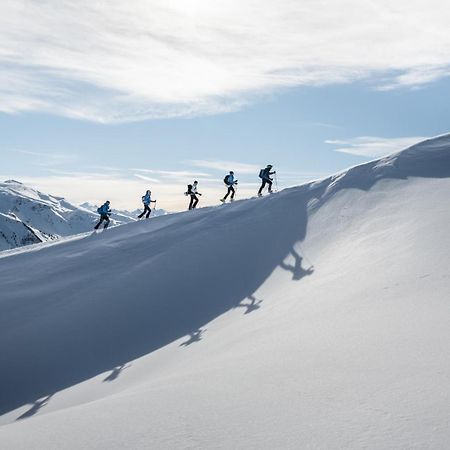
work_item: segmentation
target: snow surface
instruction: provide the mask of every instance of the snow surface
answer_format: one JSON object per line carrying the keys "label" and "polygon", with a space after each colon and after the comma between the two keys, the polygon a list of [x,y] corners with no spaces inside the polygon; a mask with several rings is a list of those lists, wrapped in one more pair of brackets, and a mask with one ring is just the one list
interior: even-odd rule
{"label": "snow surface", "polygon": [[333,448],[358,449],[446,449],[450,440],[450,231],[450,134],[412,147],[398,154],[359,166],[329,178],[261,198],[161,217],[118,227],[98,235],[89,235],[51,245],[32,246],[3,254],[0,260],[0,447],[7,449],[223,449]]}

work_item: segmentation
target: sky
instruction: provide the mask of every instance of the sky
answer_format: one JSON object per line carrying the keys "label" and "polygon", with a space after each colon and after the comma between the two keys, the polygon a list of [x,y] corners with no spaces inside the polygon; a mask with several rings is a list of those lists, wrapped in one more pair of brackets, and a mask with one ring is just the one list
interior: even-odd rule
{"label": "sky", "polygon": [[207,2],[196,0],[73,1],[65,0],[2,0],[0,8],[0,178],[20,181],[77,203],[111,201],[113,208],[135,210],[145,189],[151,189],[159,207],[170,210],[185,210],[187,200],[183,194],[188,183],[198,179],[202,205],[217,204],[224,191],[223,176],[233,169],[239,182],[238,198],[253,196],[258,188],[258,170],[270,162],[277,171],[278,188],[304,183],[404,148],[426,138],[449,132],[450,44],[450,7],[442,0],[338,0],[220,0]]}

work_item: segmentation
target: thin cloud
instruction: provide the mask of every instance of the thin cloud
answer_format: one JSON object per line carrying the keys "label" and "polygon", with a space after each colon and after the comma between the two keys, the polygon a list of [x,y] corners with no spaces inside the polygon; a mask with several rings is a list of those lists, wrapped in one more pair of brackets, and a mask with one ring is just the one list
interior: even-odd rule
{"label": "thin cloud", "polygon": [[148,177],[140,174],[134,174],[135,177],[140,179],[146,181],[153,183],[160,183],[160,180],[159,180],[155,178]]}
{"label": "thin cloud", "polygon": [[449,5],[442,0],[428,0],[426,7],[419,1],[375,2],[371,0],[345,0],[324,4],[315,0],[261,0],[208,2],[196,0],[134,0],[132,9],[120,0],[76,0],[38,2],[34,0],[4,0],[1,7],[0,22],[0,111],[11,113],[22,111],[43,111],[66,116],[108,123],[153,118],[204,115],[238,110],[262,94],[289,87],[303,85],[317,86],[366,79],[382,80],[381,88],[422,85],[449,75],[450,64],[450,35],[448,31]]}
{"label": "thin cloud", "polygon": [[8,152],[28,156],[37,161],[33,164],[43,167],[50,167],[55,166],[62,165],[75,162],[78,158],[74,154],[53,152],[39,152],[20,149],[10,149]]}
{"label": "thin cloud", "polygon": [[334,149],[335,151],[355,155],[366,157],[379,157],[400,151],[428,138],[426,137],[409,137],[393,138],[371,137],[365,136],[363,137],[358,137],[346,140],[328,140],[324,143],[339,147]]}
{"label": "thin cloud", "polygon": [[144,173],[148,173],[158,175],[162,176],[160,177],[171,178],[182,179],[200,177],[209,178],[210,174],[200,172],[188,171],[182,170],[184,171],[170,171],[164,170],[142,169],[134,169],[135,171]]}
{"label": "thin cloud", "polygon": [[242,163],[234,161],[230,161],[214,160],[215,161],[207,160],[191,160],[187,162],[187,163],[195,167],[201,167],[223,172],[223,171],[228,172],[230,169],[238,173],[248,174],[252,173],[256,173],[260,170],[258,165]]}

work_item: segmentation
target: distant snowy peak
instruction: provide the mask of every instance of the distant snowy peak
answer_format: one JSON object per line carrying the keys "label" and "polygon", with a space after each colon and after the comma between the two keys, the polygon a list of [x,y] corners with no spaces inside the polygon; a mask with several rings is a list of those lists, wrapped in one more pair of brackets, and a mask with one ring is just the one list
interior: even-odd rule
{"label": "distant snowy peak", "polygon": [[87,231],[91,228],[96,219],[96,215],[89,211],[78,207],[68,202],[63,198],[46,194],[31,188],[15,180],[8,180],[0,184],[0,211],[1,215],[0,228],[0,250],[8,249],[39,242],[55,239],[61,236],[66,236]]}
{"label": "distant snowy peak", "polygon": [[0,212],[0,250],[5,250],[21,246],[38,243],[43,241],[39,235],[30,227],[26,225],[19,219],[13,215],[7,215]]}
{"label": "distant snowy peak", "polygon": [[[86,232],[92,229],[98,219],[97,206],[89,203],[83,203],[80,207],[69,202],[63,197],[47,194],[31,188],[16,180],[8,180],[0,184],[0,213],[3,217],[0,221],[0,250],[10,249],[20,246],[56,239],[60,237]],[[141,211],[122,211],[113,208],[111,218],[113,225],[119,225],[135,221]],[[166,214],[165,210],[153,210],[152,217]]]}

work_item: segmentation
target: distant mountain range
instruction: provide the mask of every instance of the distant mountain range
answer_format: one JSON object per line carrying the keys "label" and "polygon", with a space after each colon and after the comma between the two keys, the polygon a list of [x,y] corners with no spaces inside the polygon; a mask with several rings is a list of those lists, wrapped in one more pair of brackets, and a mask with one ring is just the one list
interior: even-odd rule
{"label": "distant mountain range", "polygon": [[[67,201],[62,197],[46,194],[31,188],[15,180],[8,180],[0,184],[0,251],[60,238],[61,237],[86,232],[92,229],[98,218],[97,206],[86,203],[80,206],[75,205]],[[114,226],[135,221],[139,211],[134,212],[113,210],[111,218]],[[166,214],[164,210],[157,210],[154,215]]]}

